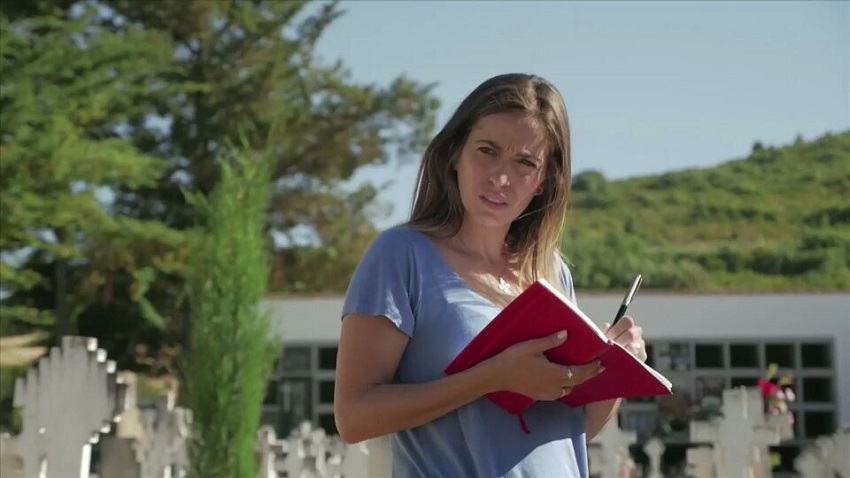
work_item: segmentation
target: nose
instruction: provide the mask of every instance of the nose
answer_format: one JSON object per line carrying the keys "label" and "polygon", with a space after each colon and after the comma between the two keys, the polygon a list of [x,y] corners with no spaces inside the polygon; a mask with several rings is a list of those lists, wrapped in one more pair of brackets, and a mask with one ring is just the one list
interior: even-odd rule
{"label": "nose", "polygon": [[495,165],[494,165],[490,172],[489,179],[492,184],[497,187],[504,187],[509,185],[510,183],[509,175],[507,170],[507,166],[504,161],[500,161]]}

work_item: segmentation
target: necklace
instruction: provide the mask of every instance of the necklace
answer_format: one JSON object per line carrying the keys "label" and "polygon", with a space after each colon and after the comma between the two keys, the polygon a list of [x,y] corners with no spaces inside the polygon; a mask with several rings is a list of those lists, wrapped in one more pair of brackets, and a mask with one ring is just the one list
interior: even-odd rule
{"label": "necklace", "polygon": [[508,283],[506,282],[502,276],[499,276],[499,283],[498,287],[500,291],[504,294],[508,294],[510,291],[510,287]]}
{"label": "necklace", "polygon": [[[505,258],[501,273],[497,276],[498,282],[497,287],[500,292],[507,295],[511,292],[511,287],[510,282],[506,281],[504,277],[507,271],[508,267],[508,262]],[[467,254],[471,253],[471,248],[468,247],[463,239],[460,235],[456,235],[457,239],[458,238]],[[497,274],[492,274],[495,276]]]}

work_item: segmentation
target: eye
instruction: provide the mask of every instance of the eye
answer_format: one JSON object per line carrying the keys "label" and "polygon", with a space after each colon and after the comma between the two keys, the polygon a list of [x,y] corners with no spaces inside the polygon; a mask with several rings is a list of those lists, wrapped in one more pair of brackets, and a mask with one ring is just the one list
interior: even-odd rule
{"label": "eye", "polygon": [[496,151],[493,148],[485,146],[478,147],[478,151],[490,156],[492,156],[496,155]]}
{"label": "eye", "polygon": [[530,167],[535,169],[538,167],[538,163],[526,158],[520,159],[520,163],[524,166]]}

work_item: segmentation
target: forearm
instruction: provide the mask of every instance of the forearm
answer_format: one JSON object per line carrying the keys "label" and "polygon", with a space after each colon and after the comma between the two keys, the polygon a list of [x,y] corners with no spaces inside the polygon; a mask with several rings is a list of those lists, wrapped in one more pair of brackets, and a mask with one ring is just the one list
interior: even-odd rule
{"label": "forearm", "polygon": [[477,399],[494,390],[494,376],[486,362],[460,373],[455,374],[429,382],[418,384],[379,384],[346,401],[337,410],[337,425],[344,442],[353,443],[423,425]]}
{"label": "forearm", "polygon": [[620,406],[621,399],[612,399],[612,400],[590,403],[585,406],[585,425],[586,439],[589,443],[603,428],[610,419],[615,416]]}

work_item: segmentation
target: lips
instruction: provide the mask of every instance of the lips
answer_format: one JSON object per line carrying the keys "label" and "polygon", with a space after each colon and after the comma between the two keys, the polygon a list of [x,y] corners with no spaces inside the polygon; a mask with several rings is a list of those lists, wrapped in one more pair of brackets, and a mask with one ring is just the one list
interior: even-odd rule
{"label": "lips", "polygon": [[496,194],[483,194],[479,197],[487,204],[498,207],[507,205],[507,201],[503,196]]}

